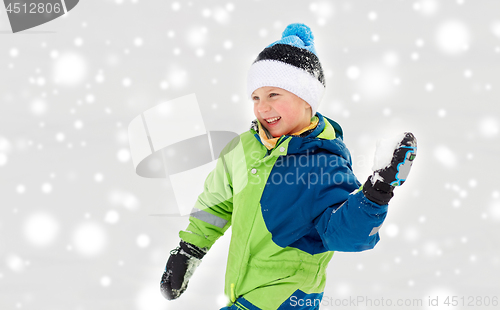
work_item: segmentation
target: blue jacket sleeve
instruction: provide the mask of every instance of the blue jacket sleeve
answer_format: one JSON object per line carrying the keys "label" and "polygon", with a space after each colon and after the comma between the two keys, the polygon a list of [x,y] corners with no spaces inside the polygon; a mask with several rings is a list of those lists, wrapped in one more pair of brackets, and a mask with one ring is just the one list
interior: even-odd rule
{"label": "blue jacket sleeve", "polygon": [[387,214],[388,205],[379,205],[367,199],[360,189],[349,195],[346,201],[339,206],[333,206],[324,211],[316,223],[316,229],[325,247],[330,251],[357,252],[372,249],[380,239],[378,231],[382,224]]}

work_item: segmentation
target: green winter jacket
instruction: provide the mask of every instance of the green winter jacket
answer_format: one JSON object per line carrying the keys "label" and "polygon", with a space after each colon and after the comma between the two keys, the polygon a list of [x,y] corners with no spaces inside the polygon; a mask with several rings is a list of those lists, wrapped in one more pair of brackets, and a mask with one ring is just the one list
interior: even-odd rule
{"label": "green winter jacket", "polygon": [[318,126],[306,137],[282,136],[274,149],[268,151],[263,145],[257,132],[253,128],[227,144],[218,160],[216,167],[207,177],[203,192],[199,196],[190,217],[190,223],[186,230],[179,233],[181,239],[196,246],[209,248],[232,225],[232,232],[225,279],[225,293],[233,303],[238,297],[243,297],[257,307],[264,309],[276,309],[294,294],[317,296],[321,299],[326,279],[326,269],[334,251],[361,251],[372,248],[379,240],[378,230],[385,217],[387,206],[380,206],[368,200],[359,189],[360,184],[352,172],[350,155],[342,140],[342,130],[338,124],[317,113],[319,120]]}

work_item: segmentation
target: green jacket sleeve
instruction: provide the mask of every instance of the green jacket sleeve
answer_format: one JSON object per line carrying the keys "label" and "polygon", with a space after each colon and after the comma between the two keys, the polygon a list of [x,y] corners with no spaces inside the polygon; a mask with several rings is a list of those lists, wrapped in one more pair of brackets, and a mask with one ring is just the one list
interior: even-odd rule
{"label": "green jacket sleeve", "polygon": [[233,189],[231,177],[233,150],[238,144],[240,138],[235,138],[222,151],[215,168],[207,177],[204,184],[204,190],[199,196],[189,218],[190,222],[186,230],[180,231],[179,235],[181,239],[187,242],[203,248],[210,248],[215,242],[230,226],[233,207]]}

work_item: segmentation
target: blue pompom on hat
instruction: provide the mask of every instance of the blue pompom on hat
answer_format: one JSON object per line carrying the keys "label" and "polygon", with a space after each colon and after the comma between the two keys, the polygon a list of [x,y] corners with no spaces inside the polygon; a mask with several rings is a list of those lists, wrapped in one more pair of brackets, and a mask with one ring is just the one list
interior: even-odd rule
{"label": "blue pompom on hat", "polygon": [[294,23],[296,24],[291,24],[286,27],[282,34],[282,39],[277,41],[266,47],[270,47],[276,44],[287,44],[306,49],[312,53],[316,54],[314,46],[314,37],[311,30],[308,26],[302,24]]}
{"label": "blue pompom on hat", "polygon": [[281,39],[267,46],[258,56],[252,65],[248,74],[247,89],[249,97],[256,89],[266,86],[278,87],[293,93],[307,102],[312,107],[312,114],[313,116],[316,112],[325,89],[325,83],[323,71],[314,47],[314,37],[309,27],[303,24],[295,23],[287,26],[283,32]]}

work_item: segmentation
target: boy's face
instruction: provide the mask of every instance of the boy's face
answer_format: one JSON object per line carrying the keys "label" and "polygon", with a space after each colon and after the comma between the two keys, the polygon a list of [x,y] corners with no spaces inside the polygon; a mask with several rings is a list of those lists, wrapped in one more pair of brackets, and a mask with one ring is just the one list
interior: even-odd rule
{"label": "boy's face", "polygon": [[274,87],[262,87],[252,92],[252,99],[254,103],[254,114],[262,125],[271,133],[273,137],[278,137],[287,134],[291,134],[297,132],[310,124],[312,110],[309,104],[299,97],[292,93],[280,88]]}

